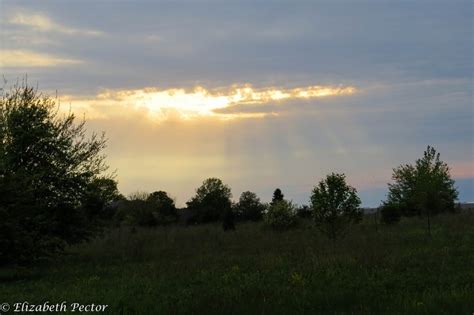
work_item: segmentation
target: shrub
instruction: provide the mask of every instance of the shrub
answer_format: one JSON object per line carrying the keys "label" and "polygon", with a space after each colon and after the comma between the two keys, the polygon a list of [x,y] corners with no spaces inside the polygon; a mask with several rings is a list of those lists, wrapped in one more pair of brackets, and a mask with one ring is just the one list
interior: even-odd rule
{"label": "shrub", "polygon": [[292,228],[296,223],[296,213],[294,205],[292,203],[285,200],[281,200],[275,202],[271,204],[267,212],[264,217],[265,225],[275,230],[286,230]]}
{"label": "shrub", "polygon": [[299,207],[298,207],[296,211],[297,212],[297,216],[303,218],[311,218],[312,216],[312,211],[310,207],[306,205],[304,205]]}
{"label": "shrub", "polygon": [[401,218],[401,213],[400,208],[393,204],[384,204],[381,208],[381,219],[383,223],[388,224],[394,224],[399,222]]}

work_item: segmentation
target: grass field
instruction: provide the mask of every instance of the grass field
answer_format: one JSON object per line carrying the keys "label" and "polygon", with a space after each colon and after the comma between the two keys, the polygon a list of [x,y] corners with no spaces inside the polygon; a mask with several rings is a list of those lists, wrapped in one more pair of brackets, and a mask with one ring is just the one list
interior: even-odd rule
{"label": "grass field", "polygon": [[207,314],[339,314],[344,313],[367,314],[472,314],[474,310],[474,212],[434,217],[432,239],[427,236],[424,221],[418,218],[405,219],[397,226],[379,226],[377,231],[372,218],[366,217],[363,223],[352,228],[345,239],[338,241],[335,247],[307,221],[301,221],[297,229],[280,233],[265,230],[260,223],[239,224],[235,232],[223,232],[220,225],[139,229],[134,233],[128,228],[110,230],[93,242],[70,248],[66,255],[28,268],[10,268],[0,270],[0,302],[59,303],[63,301],[83,303],[108,304],[107,312],[115,314],[179,314],[184,313]]}

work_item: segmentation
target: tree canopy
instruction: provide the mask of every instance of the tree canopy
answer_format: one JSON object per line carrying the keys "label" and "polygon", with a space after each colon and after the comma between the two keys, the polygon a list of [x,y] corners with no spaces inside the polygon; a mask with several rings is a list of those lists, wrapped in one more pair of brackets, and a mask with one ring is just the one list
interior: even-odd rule
{"label": "tree canopy", "polygon": [[282,201],[284,200],[284,196],[282,192],[278,187],[277,190],[276,188],[273,194],[272,200],[271,202],[272,204],[277,202]]}
{"label": "tree canopy", "polygon": [[343,234],[344,230],[349,223],[357,223],[362,217],[362,210],[359,208],[361,203],[355,188],[349,186],[346,182],[344,174],[338,174],[332,173],[323,180],[320,181],[318,185],[314,187],[310,200],[313,211],[313,216],[316,223],[321,230],[332,239],[340,238]]}
{"label": "tree canopy", "polygon": [[455,203],[458,193],[454,185],[454,181],[450,176],[448,165],[440,159],[440,155],[433,147],[428,146],[423,155],[423,157],[417,160],[414,165],[410,164],[402,165],[394,169],[392,177],[394,182],[389,184],[389,190],[386,203],[396,208],[400,209],[402,214],[407,216],[416,215],[421,215],[426,213],[435,214],[442,212],[451,212],[455,210]]}
{"label": "tree canopy", "polygon": [[0,250],[2,255],[13,260],[31,259],[60,249],[67,243],[74,243],[88,237],[92,229],[90,214],[97,210],[85,209],[93,203],[86,202],[91,186],[102,180],[113,180],[104,173],[107,169],[102,152],[106,144],[104,135],[99,136],[93,133],[87,138],[84,121],[77,123],[74,115],[70,113],[61,115],[56,100],[42,94],[26,83],[14,85],[10,90],[2,92],[0,104],[0,192],[2,201],[0,207],[2,221],[0,229]]}
{"label": "tree canopy", "polygon": [[196,219],[200,222],[208,222],[217,221],[221,219],[226,210],[230,209],[232,204],[230,199],[232,196],[231,189],[218,178],[209,178],[204,180],[201,186],[196,191],[196,195],[191,200],[187,202],[187,207],[196,212]]}
{"label": "tree canopy", "polygon": [[260,200],[256,194],[250,191],[246,191],[241,194],[238,202],[235,206],[235,211],[238,217],[242,220],[248,220],[257,221],[261,219],[264,211],[266,207],[262,204]]}
{"label": "tree canopy", "polygon": [[164,223],[169,222],[175,221],[177,217],[177,211],[174,200],[168,196],[168,194],[164,191],[156,191],[148,195],[147,202],[152,204],[154,209],[156,210],[160,218],[159,221]]}

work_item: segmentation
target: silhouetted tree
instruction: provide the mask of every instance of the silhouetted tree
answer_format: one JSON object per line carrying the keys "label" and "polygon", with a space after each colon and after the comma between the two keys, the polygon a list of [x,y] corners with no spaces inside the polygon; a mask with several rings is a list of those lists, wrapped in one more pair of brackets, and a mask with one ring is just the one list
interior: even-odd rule
{"label": "silhouetted tree", "polygon": [[392,178],[395,182],[389,185],[389,192],[385,204],[399,208],[402,214],[407,216],[418,215],[422,215],[427,218],[428,232],[431,233],[431,215],[443,212],[455,212],[455,203],[458,193],[450,176],[448,164],[440,160],[440,154],[433,148],[428,146],[421,159],[416,160],[415,165],[408,164],[400,166],[393,170]]}
{"label": "silhouetted tree", "polygon": [[188,208],[195,212],[196,216],[195,218],[197,222],[208,222],[219,221],[222,217],[226,210],[231,209],[231,202],[230,198],[232,198],[231,189],[218,178],[207,178],[196,191],[196,195],[189,201],[187,203]]}
{"label": "silhouetted tree", "polygon": [[15,85],[8,91],[2,90],[0,107],[0,201],[1,220],[0,227],[0,250],[1,262],[31,260],[63,249],[65,245],[81,241],[89,237],[94,229],[92,216],[98,212],[87,213],[87,198],[91,188],[107,169],[102,152],[106,143],[104,136],[99,137],[94,133],[87,139],[84,127],[85,121],[76,123],[74,114],[60,115],[55,100],[45,95],[38,93],[36,89],[24,83]]}
{"label": "silhouetted tree", "polygon": [[118,209],[115,215],[115,219],[120,223],[124,223],[133,227],[136,226],[145,226],[150,227],[155,226],[159,224],[159,218],[158,211],[154,205],[150,202],[148,200],[150,194],[145,192],[138,191],[129,195],[128,199],[124,202],[120,204]]}
{"label": "silhouetted tree", "polygon": [[117,186],[117,182],[110,178],[94,178],[88,186],[85,195],[83,205],[84,208],[89,217],[94,217],[96,216],[102,219],[110,219],[113,217],[114,213],[108,210],[107,206],[116,201],[120,200],[125,198],[119,193]]}
{"label": "silhouetted tree", "polygon": [[248,220],[257,221],[262,219],[264,210],[265,210],[265,205],[260,202],[260,200],[255,193],[248,191],[244,191],[241,195],[238,202],[235,206],[235,211],[238,217],[242,220]]}
{"label": "silhouetted tree", "polygon": [[278,188],[274,191],[271,203],[272,204],[276,202],[284,200],[284,195],[283,195],[281,190]]}
{"label": "silhouetted tree", "polygon": [[311,204],[313,211],[313,216],[316,223],[322,232],[334,241],[344,235],[344,231],[349,223],[356,223],[360,221],[362,217],[362,211],[359,207],[361,203],[357,193],[356,189],[348,185],[345,180],[345,175],[332,173],[323,180],[313,189],[311,197]]}
{"label": "silhouetted tree", "polygon": [[159,215],[159,220],[158,220],[160,224],[164,224],[176,221],[177,217],[177,211],[175,205],[174,200],[168,196],[166,192],[162,191],[158,191],[150,194],[147,199],[147,203],[148,201]]}

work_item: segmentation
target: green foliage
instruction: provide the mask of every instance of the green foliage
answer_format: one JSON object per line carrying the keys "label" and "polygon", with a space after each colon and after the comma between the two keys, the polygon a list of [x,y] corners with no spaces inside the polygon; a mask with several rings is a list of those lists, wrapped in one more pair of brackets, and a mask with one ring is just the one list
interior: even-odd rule
{"label": "green foliage", "polygon": [[386,224],[394,224],[399,222],[401,218],[401,212],[398,206],[394,204],[385,204],[380,208],[381,218],[382,222]]}
{"label": "green foliage", "polygon": [[281,230],[279,231],[287,230],[296,225],[296,212],[295,207],[292,203],[285,200],[281,200],[272,203],[264,217],[264,221],[267,226],[275,230]]}
{"label": "green foliage", "polygon": [[345,180],[345,175],[332,173],[323,180],[313,189],[311,197],[311,204],[313,211],[313,216],[316,223],[323,233],[334,240],[343,236],[346,228],[349,224],[359,222],[362,217],[362,211],[359,207],[361,203],[357,193],[356,189],[348,185]]}
{"label": "green foliage", "polygon": [[86,213],[89,217],[98,217],[102,219],[108,220],[112,219],[114,213],[108,210],[107,206],[113,202],[119,200],[123,198],[119,192],[117,186],[117,182],[110,178],[106,178],[102,177],[93,179],[89,184],[86,191],[83,204],[84,209]]}
{"label": "green foliage", "polygon": [[311,218],[312,214],[312,210],[309,206],[305,205],[302,205],[296,209],[297,216],[303,218]]}
{"label": "green foliage", "polygon": [[392,178],[395,183],[389,184],[389,192],[386,204],[397,206],[405,216],[420,215],[428,215],[444,212],[455,212],[455,203],[458,193],[450,176],[448,164],[440,160],[440,154],[433,148],[428,146],[421,159],[416,160],[415,165],[408,164],[400,166],[393,170]]}
{"label": "green foliage", "polygon": [[207,178],[196,191],[196,195],[191,200],[187,202],[187,207],[195,213],[195,220],[200,223],[220,221],[225,211],[231,208],[231,202],[230,198],[232,198],[231,189],[218,178]]}
{"label": "green foliage", "polygon": [[234,207],[236,213],[239,219],[244,221],[248,220],[255,221],[261,220],[263,216],[263,213],[266,209],[265,205],[261,203],[259,198],[255,193],[248,191],[244,191],[241,195],[238,203]]}
{"label": "green foliage", "polygon": [[97,180],[103,177],[102,173],[107,169],[102,152],[106,143],[104,136],[100,137],[93,133],[89,139],[85,136],[84,121],[76,124],[74,114],[59,115],[56,101],[39,93],[33,87],[23,84],[14,86],[7,92],[2,92],[0,104],[0,136],[1,140],[0,155],[0,207],[3,214],[0,229],[0,253],[3,258],[1,263],[20,261],[29,261],[61,250],[66,244],[76,243],[89,237],[95,229],[94,217],[99,212],[98,208],[91,209],[90,190]]}

